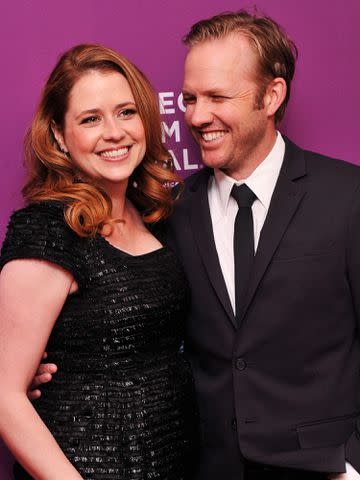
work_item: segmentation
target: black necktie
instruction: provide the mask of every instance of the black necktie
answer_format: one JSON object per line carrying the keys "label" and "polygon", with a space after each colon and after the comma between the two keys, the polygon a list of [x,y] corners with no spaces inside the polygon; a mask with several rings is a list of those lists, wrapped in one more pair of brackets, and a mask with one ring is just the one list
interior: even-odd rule
{"label": "black necktie", "polygon": [[253,219],[251,206],[257,197],[245,183],[239,186],[234,185],[232,189],[231,194],[237,202],[239,207],[234,226],[234,253],[235,275],[235,296],[236,318],[239,319],[242,313],[244,298],[248,284],[254,257],[254,240]]}

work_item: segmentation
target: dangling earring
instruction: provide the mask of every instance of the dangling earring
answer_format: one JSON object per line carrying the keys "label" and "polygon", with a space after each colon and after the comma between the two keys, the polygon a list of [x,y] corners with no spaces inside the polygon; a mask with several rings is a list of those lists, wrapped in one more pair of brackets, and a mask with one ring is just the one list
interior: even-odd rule
{"label": "dangling earring", "polygon": [[69,152],[63,147],[59,145],[59,147],[62,153],[67,157],[69,157]]}

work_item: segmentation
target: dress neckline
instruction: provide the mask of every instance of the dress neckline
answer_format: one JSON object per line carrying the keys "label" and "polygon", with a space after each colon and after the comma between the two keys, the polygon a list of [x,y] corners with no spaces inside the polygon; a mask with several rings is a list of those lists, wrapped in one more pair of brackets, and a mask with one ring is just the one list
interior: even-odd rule
{"label": "dress neckline", "polygon": [[145,253],[137,255],[134,255],[128,252],[117,247],[111,243],[103,236],[99,233],[95,235],[100,238],[100,240],[112,250],[117,252],[123,255],[133,259],[139,258],[146,257],[160,253],[168,248],[166,245],[161,245],[160,247]]}

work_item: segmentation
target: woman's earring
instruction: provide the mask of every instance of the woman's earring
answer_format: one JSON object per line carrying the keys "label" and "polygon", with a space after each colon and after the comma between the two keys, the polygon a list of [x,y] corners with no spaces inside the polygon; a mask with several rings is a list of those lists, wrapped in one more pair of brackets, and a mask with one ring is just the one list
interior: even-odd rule
{"label": "woman's earring", "polygon": [[64,148],[65,147],[59,146],[62,153],[66,155],[67,156],[69,156],[69,152]]}

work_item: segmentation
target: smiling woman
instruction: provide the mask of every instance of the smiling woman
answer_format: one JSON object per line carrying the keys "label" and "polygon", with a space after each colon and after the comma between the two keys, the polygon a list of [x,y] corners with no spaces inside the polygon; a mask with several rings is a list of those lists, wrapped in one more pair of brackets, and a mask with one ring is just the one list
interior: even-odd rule
{"label": "smiling woman", "polygon": [[[145,154],[129,178],[127,196],[142,211],[144,221],[154,222],[166,217],[171,212],[172,198],[167,185],[180,179],[174,175],[171,157],[162,142],[159,109],[155,93],[145,76],[126,58],[110,49],[95,45],[78,45],[63,55],[49,77],[26,140],[26,151],[29,179],[23,190],[25,198],[30,202],[54,199],[64,201],[67,207],[65,213],[67,222],[80,235],[93,234],[114,216],[108,194],[96,177],[86,178],[86,173],[78,164],[79,158],[77,149],[71,156],[63,140],[72,141],[70,137],[76,137],[75,149],[84,148],[82,142],[93,141],[99,131],[99,124],[104,136],[102,149],[112,151],[122,145],[118,138],[125,120],[131,120],[130,125],[137,124],[143,130]],[[85,133],[93,125],[97,125],[96,133]]]}
{"label": "smiling woman", "polygon": [[[179,351],[188,301],[188,288],[182,269],[174,255],[145,225],[167,217],[173,204],[169,184],[176,180],[169,155],[161,142],[160,120],[156,98],[149,83],[140,71],[126,59],[112,50],[97,45],[80,45],[65,53],[49,77],[27,139],[29,178],[23,190],[29,206],[14,213],[10,221],[0,260],[0,323],[1,327],[0,370],[2,385],[0,396],[0,434],[18,461],[15,467],[15,479],[65,479],[140,480],[151,479],[184,480],[190,478],[196,452],[196,412],[191,371]],[[49,359],[59,367],[56,377],[44,387],[42,396],[33,407],[26,394],[45,348]]]}
{"label": "smiling woman", "polygon": [[128,82],[119,72],[103,72],[94,70],[82,76],[76,83],[72,89],[64,121],[64,127],[53,124],[54,135],[62,151],[69,153],[73,163],[77,168],[90,177],[98,180],[106,192],[110,190],[114,184],[126,191],[129,178],[142,161],[146,150],[146,144],[144,128],[140,117],[137,111],[135,101]]}

